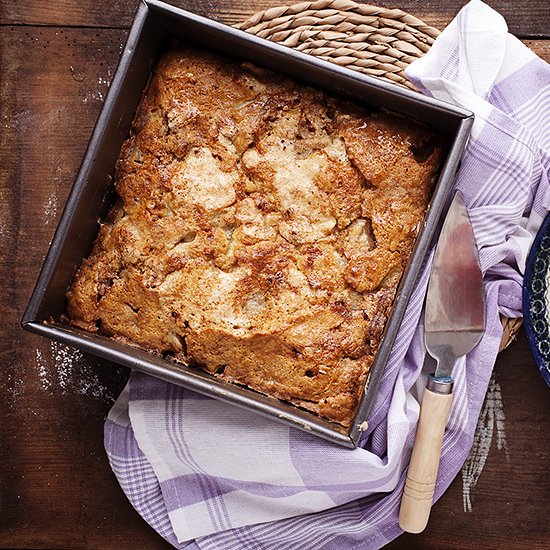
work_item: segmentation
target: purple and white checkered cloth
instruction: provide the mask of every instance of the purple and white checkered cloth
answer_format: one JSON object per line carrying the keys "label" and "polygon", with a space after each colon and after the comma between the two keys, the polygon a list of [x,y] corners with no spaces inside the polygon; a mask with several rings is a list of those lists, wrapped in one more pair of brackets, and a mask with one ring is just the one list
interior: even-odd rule
{"label": "purple and white checkered cloth", "polygon": [[[129,500],[146,521],[176,548],[225,549],[367,549],[380,547],[399,535],[398,511],[419,412],[418,394],[425,384],[422,309],[428,274],[427,268],[420,278],[405,315],[369,419],[369,427],[356,450],[346,449],[232,406],[135,372],[110,413],[105,428],[105,446],[113,469]],[[520,317],[522,274],[531,240],[550,206],[550,67],[509,34],[503,18],[479,0],[472,0],[456,17],[424,58],[413,63],[407,71],[412,81],[428,94],[473,110],[476,116],[473,132],[455,184],[464,194],[474,226],[486,283],[488,322],[486,335],[464,364],[457,364],[453,406],[445,435],[435,498],[439,498],[459,471],[468,454],[501,337],[499,314]]]}

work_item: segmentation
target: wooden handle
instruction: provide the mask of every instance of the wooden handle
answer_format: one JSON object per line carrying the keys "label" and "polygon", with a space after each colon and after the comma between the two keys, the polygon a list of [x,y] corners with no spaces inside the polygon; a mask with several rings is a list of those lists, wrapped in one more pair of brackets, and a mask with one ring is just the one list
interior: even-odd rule
{"label": "wooden handle", "polygon": [[412,533],[419,533],[423,531],[427,524],[431,508],[442,445],[443,437],[452,401],[452,393],[446,394],[440,394],[425,388],[422,401],[419,422],[400,509],[399,524],[403,530]]}

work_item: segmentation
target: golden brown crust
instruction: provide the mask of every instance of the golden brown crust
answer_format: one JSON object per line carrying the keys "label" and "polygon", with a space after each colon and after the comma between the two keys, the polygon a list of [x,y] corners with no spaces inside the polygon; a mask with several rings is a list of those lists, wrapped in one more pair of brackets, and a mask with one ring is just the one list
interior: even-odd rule
{"label": "golden brown crust", "polygon": [[409,256],[427,206],[440,152],[428,130],[387,112],[373,114],[265,70],[187,49],[171,51],[162,58],[141,102],[128,140],[123,145],[117,165],[116,188],[120,200],[103,226],[90,257],[83,262],[68,293],[68,315],[72,323],[202,367],[220,377],[291,402],[344,425],[350,424],[375,354],[398,283]]}

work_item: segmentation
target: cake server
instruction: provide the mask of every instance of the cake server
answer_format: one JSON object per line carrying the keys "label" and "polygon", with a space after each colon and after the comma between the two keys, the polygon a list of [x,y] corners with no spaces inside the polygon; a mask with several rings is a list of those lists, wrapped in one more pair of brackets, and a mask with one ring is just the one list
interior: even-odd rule
{"label": "cake server", "polygon": [[402,529],[412,533],[419,533],[426,527],[431,508],[440,458],[443,437],[452,401],[453,380],[451,373],[456,361],[473,349],[481,338],[485,329],[485,299],[478,253],[471,223],[462,195],[457,191],[451,204],[437,245],[426,298],[425,313],[425,342],[428,353],[437,361],[436,372],[428,376],[428,382],[423,394],[419,422],[400,509],[399,522]]}

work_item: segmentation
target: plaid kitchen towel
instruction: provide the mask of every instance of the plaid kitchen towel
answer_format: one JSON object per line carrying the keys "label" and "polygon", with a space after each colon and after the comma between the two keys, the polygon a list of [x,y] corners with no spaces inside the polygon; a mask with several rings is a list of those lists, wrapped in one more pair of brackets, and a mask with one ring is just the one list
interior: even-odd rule
{"label": "plaid kitchen towel", "polygon": [[[346,449],[232,406],[135,372],[111,411],[105,427],[105,446],[113,469],[128,498],[148,523],[177,548],[220,549],[322,549],[379,548],[399,534],[398,511],[419,412],[417,388],[425,386],[422,310],[429,269],[420,278],[405,315],[369,419],[369,427],[356,450]],[[488,310],[487,332],[480,343],[455,370],[454,403],[445,435],[435,498],[439,498],[458,473],[470,450],[478,416],[496,357],[502,330],[498,314],[520,317],[522,275],[530,243],[550,205],[550,67],[508,33],[503,18],[479,0],[470,1],[437,40],[427,55],[408,68],[409,78],[426,93],[473,110],[476,116],[473,132],[455,184],[465,196],[473,222],[485,278]]]}

